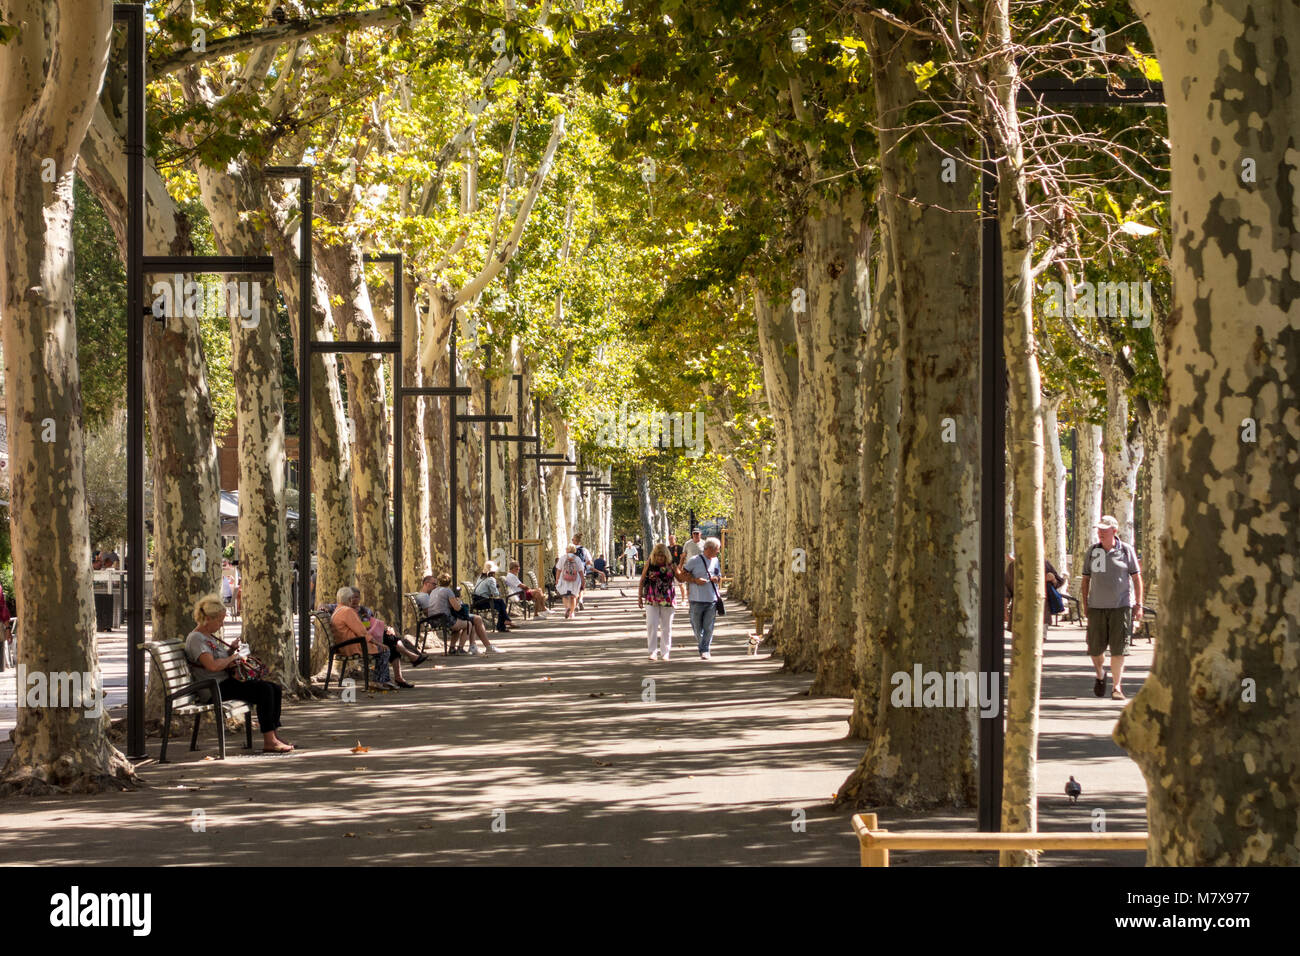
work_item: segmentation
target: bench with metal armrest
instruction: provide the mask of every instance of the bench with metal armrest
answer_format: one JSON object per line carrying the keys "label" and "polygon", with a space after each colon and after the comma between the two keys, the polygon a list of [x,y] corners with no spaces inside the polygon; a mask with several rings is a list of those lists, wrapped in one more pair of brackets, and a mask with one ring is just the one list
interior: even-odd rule
{"label": "bench with metal armrest", "polygon": [[340,683],[341,687],[349,658],[357,656],[343,653],[343,649],[357,644],[360,648],[365,690],[369,691],[369,684],[371,669],[369,645],[367,639],[361,636],[350,637],[336,642],[334,638],[330,612],[323,609],[312,612],[317,632],[317,637],[329,647],[329,653],[324,690],[328,690],[334,660],[337,656],[341,661]]}
{"label": "bench with metal armrest", "polygon": [[[190,750],[196,750],[200,722],[205,713],[212,712],[215,721],[218,739],[219,759],[225,759],[225,718],[244,717],[246,737],[245,749],[252,748],[252,709],[242,701],[222,699],[219,680],[214,677],[194,679],[182,641],[145,642],[142,646],[150,655],[163,683],[164,699],[164,725],[159,763],[167,763],[166,755],[173,716],[181,718],[193,715],[194,721]],[[204,691],[210,695],[206,703],[201,698]]]}

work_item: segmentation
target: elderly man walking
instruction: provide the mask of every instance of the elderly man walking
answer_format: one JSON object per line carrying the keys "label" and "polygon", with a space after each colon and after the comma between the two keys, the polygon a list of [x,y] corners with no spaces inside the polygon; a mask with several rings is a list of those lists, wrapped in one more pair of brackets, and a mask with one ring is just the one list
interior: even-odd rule
{"label": "elderly man walking", "polygon": [[1142,616],[1143,585],[1139,563],[1133,548],[1119,539],[1117,518],[1105,514],[1096,526],[1099,542],[1091,547],[1084,562],[1080,599],[1081,609],[1087,618],[1087,648],[1095,668],[1094,694],[1101,698],[1105,693],[1104,655],[1108,648],[1111,656],[1112,700],[1125,700],[1122,685],[1124,657],[1132,639],[1132,624]]}
{"label": "elderly man walking", "polygon": [[705,660],[711,660],[710,650],[716,613],[715,602],[718,596],[716,586],[720,579],[720,565],[718,559],[721,544],[717,538],[709,537],[703,543],[702,552],[685,561],[683,567],[689,583],[689,616],[701,658]]}

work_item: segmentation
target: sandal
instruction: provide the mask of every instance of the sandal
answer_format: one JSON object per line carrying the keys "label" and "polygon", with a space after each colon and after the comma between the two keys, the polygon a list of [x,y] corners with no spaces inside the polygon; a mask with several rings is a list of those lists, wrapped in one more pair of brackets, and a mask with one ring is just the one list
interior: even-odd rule
{"label": "sandal", "polygon": [[1120,689],[1116,688],[1112,690],[1111,697],[1112,700],[1126,700],[1126,695]]}
{"label": "sandal", "polygon": [[1106,682],[1104,677],[1102,678],[1095,679],[1094,686],[1094,695],[1098,697],[1104,696]]}
{"label": "sandal", "polygon": [[395,682],[398,687],[404,689],[413,689],[416,685],[402,679]]}
{"label": "sandal", "polygon": [[429,656],[428,653],[420,653],[419,655],[411,665],[413,667],[418,667],[427,661]]}

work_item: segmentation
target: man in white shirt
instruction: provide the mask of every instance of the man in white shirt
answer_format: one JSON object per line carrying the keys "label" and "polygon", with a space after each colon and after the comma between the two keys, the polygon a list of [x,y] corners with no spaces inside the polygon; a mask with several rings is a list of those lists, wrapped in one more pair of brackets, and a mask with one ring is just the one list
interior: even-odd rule
{"label": "man in white shirt", "polygon": [[624,551],[624,558],[626,575],[629,579],[634,577],[637,559],[639,553],[633,541],[629,540]]}
{"label": "man in white shirt", "polygon": [[[701,539],[701,531],[697,528],[692,528],[690,539],[686,542],[682,549],[682,559],[681,566],[685,567],[686,562],[692,558],[703,553],[703,543]],[[687,586],[684,582],[681,586],[682,591],[681,596],[684,601],[686,598]]]}
{"label": "man in white shirt", "polygon": [[516,561],[511,561],[505,579],[507,597],[515,597],[532,602],[537,616],[544,619],[549,617],[544,595],[540,589],[528,589],[519,578],[520,564]]}

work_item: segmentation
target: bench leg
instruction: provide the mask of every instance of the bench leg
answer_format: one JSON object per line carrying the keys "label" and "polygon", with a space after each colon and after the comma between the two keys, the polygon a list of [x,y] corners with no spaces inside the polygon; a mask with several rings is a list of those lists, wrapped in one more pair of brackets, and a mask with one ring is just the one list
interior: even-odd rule
{"label": "bench leg", "polygon": [[251,723],[253,715],[251,709],[245,714],[245,722],[246,742],[245,749],[252,749],[253,745],[253,733]]}
{"label": "bench leg", "polygon": [[216,726],[219,748],[219,759],[225,760],[226,755],[225,732],[224,714],[220,702],[214,702],[214,718],[216,722]]}
{"label": "bench leg", "polygon": [[195,715],[194,725],[192,734],[190,750],[194,752],[197,748],[197,741],[202,714],[200,713]]}
{"label": "bench leg", "polygon": [[169,700],[165,704],[164,727],[159,764],[164,764],[168,762],[166,756],[172,718],[172,705]]}
{"label": "bench leg", "polygon": [[329,655],[325,680],[324,689],[327,693],[332,672],[332,668],[334,657],[334,653],[332,650]]}

